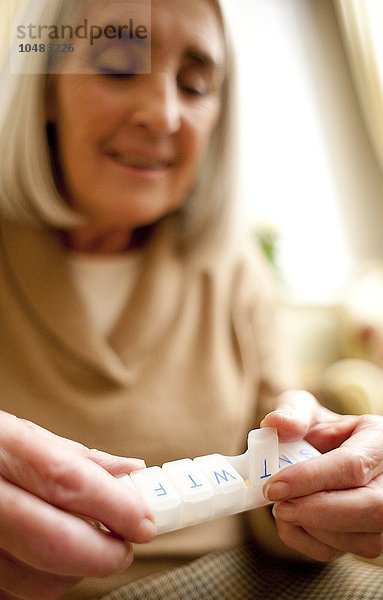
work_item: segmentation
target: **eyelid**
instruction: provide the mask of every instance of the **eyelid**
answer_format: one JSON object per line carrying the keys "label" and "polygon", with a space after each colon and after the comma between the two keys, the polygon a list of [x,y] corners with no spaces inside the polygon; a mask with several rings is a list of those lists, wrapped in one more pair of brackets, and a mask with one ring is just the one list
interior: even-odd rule
{"label": "eyelid", "polygon": [[206,95],[210,91],[211,87],[210,83],[204,81],[198,80],[194,81],[189,79],[184,79],[181,77],[178,82],[179,86],[185,91],[193,93],[193,95],[200,95],[198,96]]}
{"label": "eyelid", "polygon": [[190,91],[195,95],[203,96],[210,93],[219,87],[218,84],[219,80],[218,75],[215,69],[201,67],[201,64],[189,63],[181,70],[178,76],[178,80],[180,87],[183,87],[186,91]]}
{"label": "eyelid", "polygon": [[100,48],[94,52],[91,58],[93,65],[97,71],[106,72],[110,71],[112,73],[128,76],[132,76],[146,71],[147,63],[147,55],[145,49],[141,46],[124,41],[119,43],[111,44]]}

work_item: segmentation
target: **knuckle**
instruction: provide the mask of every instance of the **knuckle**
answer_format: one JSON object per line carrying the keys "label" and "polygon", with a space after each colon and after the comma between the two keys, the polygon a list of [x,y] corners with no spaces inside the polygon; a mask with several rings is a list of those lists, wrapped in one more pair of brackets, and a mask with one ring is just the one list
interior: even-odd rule
{"label": "knuckle", "polygon": [[75,500],[82,496],[86,483],[86,473],[80,462],[66,460],[59,457],[55,460],[50,461],[46,474],[47,479],[48,499],[53,505],[66,508],[70,508]]}
{"label": "knuckle", "polygon": [[[45,533],[44,537],[38,541],[32,549],[34,555],[39,557],[38,568],[45,572],[55,574],[59,573],[64,580],[86,577],[104,578],[127,569],[133,560],[133,545],[103,534],[90,523],[84,522],[80,517],[78,522],[67,518],[64,512],[56,521],[54,529]],[[60,578],[57,584],[60,585]],[[81,527],[77,526],[81,523]]]}
{"label": "knuckle", "polygon": [[374,459],[365,453],[358,451],[347,449],[347,459],[345,465],[345,473],[349,487],[363,487],[367,485],[371,479],[374,468],[375,468]]}
{"label": "knuckle", "polygon": [[65,569],[75,550],[79,552],[81,544],[81,540],[77,539],[74,533],[73,529],[67,521],[64,514],[62,517],[55,520],[55,526],[44,531],[44,535],[30,541],[30,548],[34,557],[37,557],[35,566],[47,573],[58,573]]}
{"label": "knuckle", "polygon": [[[127,568],[133,559],[132,548],[125,544],[119,543],[119,547],[109,545],[106,538],[106,545],[99,540],[92,545],[83,539],[83,528],[80,535],[75,525],[66,521],[65,515],[61,520],[57,520],[53,531],[47,533],[32,550],[38,558],[38,568],[46,573],[59,574],[52,577],[58,577],[56,582],[53,578],[50,591],[58,590],[58,595],[52,598],[61,597],[60,592],[62,595],[61,581],[75,580],[85,577],[105,578]],[[46,600],[47,596],[41,596]]]}

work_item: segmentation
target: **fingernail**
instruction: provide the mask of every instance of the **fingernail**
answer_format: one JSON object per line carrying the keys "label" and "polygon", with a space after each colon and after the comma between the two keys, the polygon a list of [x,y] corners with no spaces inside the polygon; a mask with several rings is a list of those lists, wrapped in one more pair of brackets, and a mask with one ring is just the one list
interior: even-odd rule
{"label": "fingernail", "polygon": [[275,414],[280,415],[286,417],[290,417],[288,418],[294,417],[294,415],[291,411],[284,409],[278,409],[273,412],[273,414]]}
{"label": "fingernail", "polygon": [[157,528],[155,524],[152,520],[148,518],[144,518],[141,522],[138,528],[138,535],[140,539],[144,542],[149,541],[155,536],[157,532]]}
{"label": "fingernail", "polygon": [[274,517],[278,518],[278,519],[291,522],[296,521],[297,512],[294,504],[290,502],[282,502],[274,505],[272,510]]}
{"label": "fingernail", "polygon": [[133,562],[134,558],[133,552],[129,544],[128,548],[129,550],[127,554],[123,565],[121,568],[121,572],[122,572],[129,568]]}
{"label": "fingernail", "polygon": [[268,417],[272,416],[277,415],[287,418],[294,418],[294,414],[291,412],[287,410],[283,409],[277,409],[267,414],[261,422],[261,425]]}
{"label": "fingernail", "polygon": [[290,496],[291,492],[291,488],[289,484],[285,482],[281,481],[277,481],[277,482],[266,485],[263,492],[265,497],[269,500],[274,502],[284,500]]}

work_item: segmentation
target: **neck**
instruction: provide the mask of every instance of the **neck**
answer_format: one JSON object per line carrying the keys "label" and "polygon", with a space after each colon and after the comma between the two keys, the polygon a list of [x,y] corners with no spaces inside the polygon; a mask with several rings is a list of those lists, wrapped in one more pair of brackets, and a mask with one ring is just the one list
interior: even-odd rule
{"label": "neck", "polygon": [[71,251],[78,252],[104,255],[107,254],[118,254],[144,246],[150,238],[154,227],[153,225],[131,230],[122,229],[124,230],[115,229],[100,231],[102,230],[89,226],[67,231],[60,231],[58,232],[62,245]]}
{"label": "neck", "polygon": [[62,242],[65,247],[72,251],[96,254],[115,254],[124,252],[132,248],[133,234],[135,232],[117,229],[113,230],[100,231],[89,226],[59,233]]}

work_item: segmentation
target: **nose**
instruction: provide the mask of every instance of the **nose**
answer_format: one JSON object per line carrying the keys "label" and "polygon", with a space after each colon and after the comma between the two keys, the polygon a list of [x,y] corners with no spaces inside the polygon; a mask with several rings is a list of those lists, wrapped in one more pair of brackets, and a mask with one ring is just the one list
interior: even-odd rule
{"label": "nose", "polygon": [[181,122],[180,103],[177,84],[169,74],[157,74],[143,75],[140,88],[136,98],[136,106],[132,117],[134,125],[145,129],[159,137],[171,135],[179,129]]}

